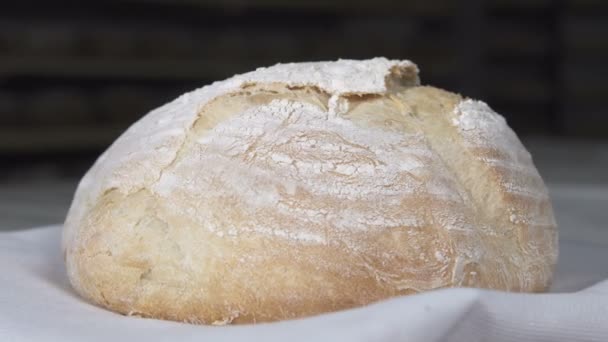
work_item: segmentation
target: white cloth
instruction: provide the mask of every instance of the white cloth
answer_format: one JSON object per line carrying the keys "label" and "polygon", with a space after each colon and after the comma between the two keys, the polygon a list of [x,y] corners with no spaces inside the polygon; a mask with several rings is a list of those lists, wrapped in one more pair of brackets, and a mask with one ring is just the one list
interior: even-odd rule
{"label": "white cloth", "polygon": [[91,305],[77,296],[71,289],[66,277],[59,249],[60,225],[17,232],[0,233],[0,341],[14,342],[61,341],[285,341],[293,342],[298,341],[465,341],[608,341],[608,281],[599,281],[608,278],[608,248],[593,244],[562,241],[559,265],[553,290],[558,292],[546,294],[518,294],[472,289],[446,289],[397,298],[361,308],[298,320],[267,324],[219,327],[199,326],[173,322],[122,316]]}

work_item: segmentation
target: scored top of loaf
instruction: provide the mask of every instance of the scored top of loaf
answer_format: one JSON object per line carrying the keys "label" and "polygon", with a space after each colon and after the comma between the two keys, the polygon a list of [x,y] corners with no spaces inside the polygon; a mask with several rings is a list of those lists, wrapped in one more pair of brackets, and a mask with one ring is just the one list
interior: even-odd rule
{"label": "scored top of loaf", "polygon": [[72,238],[86,211],[102,193],[111,189],[116,189],[128,193],[139,190],[159,180],[163,169],[173,162],[189,131],[198,117],[199,111],[205,104],[217,97],[240,89],[248,85],[264,83],[281,83],[291,86],[311,86],[316,87],[332,95],[379,94],[387,92],[393,85],[412,86],[419,84],[418,69],[414,63],[408,60],[389,60],[385,58],[375,58],[367,60],[342,60],[326,62],[288,63],[263,68],[214,83],[184,94],[172,101],[153,110],[131,126],[101,155],[79,184],[65,224],[63,240],[63,249]]}
{"label": "scored top of loaf", "polygon": [[388,90],[388,78],[393,77],[408,85],[415,85],[419,83],[417,66],[409,60],[388,60],[384,58],[376,58],[368,60],[341,60],[330,62],[314,62],[279,64],[266,68],[259,68],[252,72],[235,76],[234,80],[250,83],[268,83],[279,82],[297,86],[314,86],[332,94],[359,94],[382,93]]}

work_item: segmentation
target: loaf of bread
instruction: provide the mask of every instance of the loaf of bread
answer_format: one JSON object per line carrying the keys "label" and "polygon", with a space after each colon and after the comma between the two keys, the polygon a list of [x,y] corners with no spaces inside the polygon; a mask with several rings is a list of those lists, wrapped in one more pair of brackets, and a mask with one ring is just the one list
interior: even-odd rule
{"label": "loaf of bread", "polygon": [[448,287],[477,287],[509,291],[536,292],[548,289],[557,256],[557,231],[548,194],[527,150],[501,117],[484,103],[419,83],[417,67],[413,63],[376,58],[370,60],[280,64],[241,75],[192,91],[153,111],[131,126],[97,161],[81,181],[65,223],[63,245],[69,280],[78,293],[90,301],[119,313],[205,324],[251,323],[289,319],[356,307],[391,297]]}

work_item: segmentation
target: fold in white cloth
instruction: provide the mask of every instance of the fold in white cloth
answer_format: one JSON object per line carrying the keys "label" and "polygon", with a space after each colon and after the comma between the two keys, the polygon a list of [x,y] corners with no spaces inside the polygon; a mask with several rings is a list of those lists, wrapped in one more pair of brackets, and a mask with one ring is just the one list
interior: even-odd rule
{"label": "fold in white cloth", "polygon": [[216,327],[201,326],[118,315],[92,305],[78,297],[71,289],[67,280],[59,250],[60,225],[24,231],[0,233],[0,341],[130,341],[340,341],[467,341],[608,341],[608,279],[608,259],[608,248],[589,244],[562,241],[558,269],[552,294],[517,294],[475,289],[446,289],[392,299],[366,307],[297,320],[260,325]]}

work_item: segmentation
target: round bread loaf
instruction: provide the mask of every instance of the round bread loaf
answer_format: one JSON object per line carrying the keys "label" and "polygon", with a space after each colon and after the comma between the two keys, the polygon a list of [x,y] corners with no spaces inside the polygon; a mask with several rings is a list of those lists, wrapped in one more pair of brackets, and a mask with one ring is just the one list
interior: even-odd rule
{"label": "round bread loaf", "polygon": [[371,60],[281,64],[234,77],[191,92],[155,110],[134,124],[101,156],[80,183],[64,227],[63,247],[69,278],[77,293],[97,304],[120,313],[206,324],[248,323],[295,318],[354,307],[395,296],[448,287],[460,286],[531,292],[547,290],[557,256],[557,229],[546,189],[528,153],[503,118],[484,103],[429,86],[420,86],[417,67],[410,61]]}

